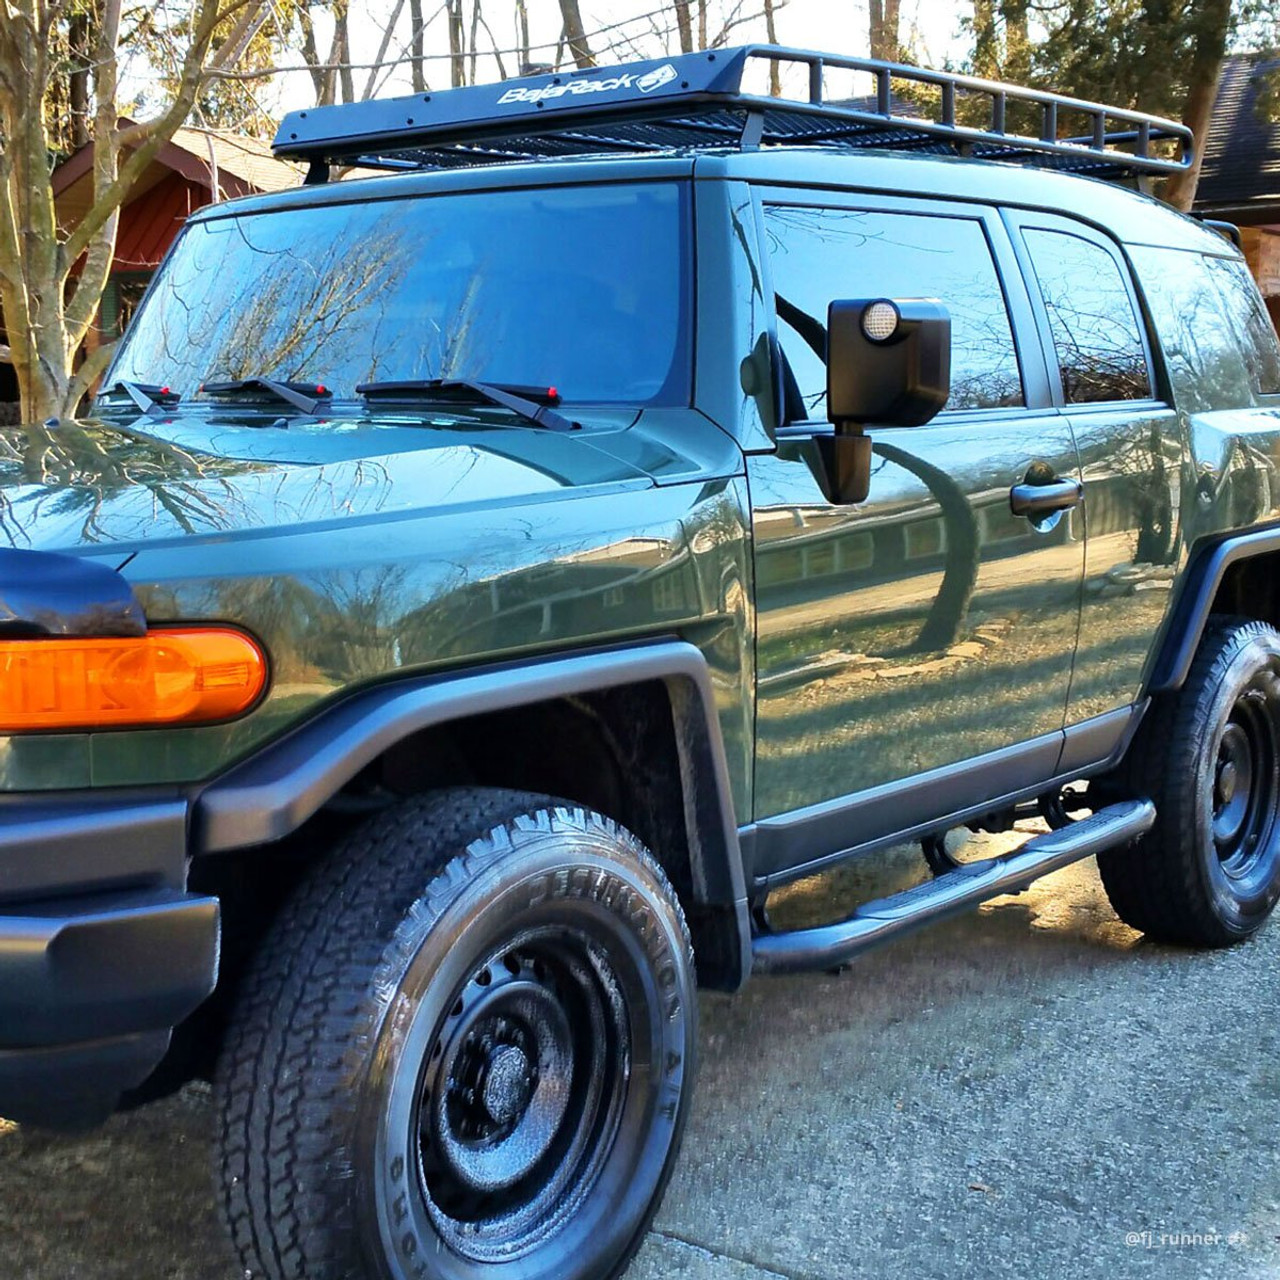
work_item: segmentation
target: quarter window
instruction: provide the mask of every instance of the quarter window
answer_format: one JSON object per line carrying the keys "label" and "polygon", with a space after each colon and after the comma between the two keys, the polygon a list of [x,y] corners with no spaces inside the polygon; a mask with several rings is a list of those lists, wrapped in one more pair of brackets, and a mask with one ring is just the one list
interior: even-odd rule
{"label": "quarter window", "polygon": [[979,221],[963,218],[829,208],[767,206],[765,212],[779,322],[779,338],[796,385],[788,398],[803,401],[803,416],[811,420],[825,418],[825,329],[828,304],[835,299],[876,297],[937,298],[949,309],[952,325],[951,394],[947,410],[1016,406],[1025,403],[1008,312],[986,236]]}
{"label": "quarter window", "polygon": [[1115,259],[1103,247],[1069,233],[1029,228],[1023,234],[1051,326],[1066,402],[1075,404],[1149,398],[1151,389],[1144,342],[1126,283]]}
{"label": "quarter window", "polygon": [[1227,316],[1243,354],[1250,383],[1256,395],[1280,394],[1280,347],[1261,295],[1243,260],[1207,257],[1205,262],[1221,293]]}

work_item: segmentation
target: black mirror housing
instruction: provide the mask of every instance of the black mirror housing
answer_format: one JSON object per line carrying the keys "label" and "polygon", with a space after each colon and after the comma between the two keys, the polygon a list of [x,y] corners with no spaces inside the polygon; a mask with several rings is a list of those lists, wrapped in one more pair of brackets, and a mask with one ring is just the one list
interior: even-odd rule
{"label": "black mirror housing", "polygon": [[950,390],[951,325],[947,308],[937,299],[876,299],[831,301],[828,311],[827,401],[829,419],[839,426],[911,427],[926,424],[945,406]]}

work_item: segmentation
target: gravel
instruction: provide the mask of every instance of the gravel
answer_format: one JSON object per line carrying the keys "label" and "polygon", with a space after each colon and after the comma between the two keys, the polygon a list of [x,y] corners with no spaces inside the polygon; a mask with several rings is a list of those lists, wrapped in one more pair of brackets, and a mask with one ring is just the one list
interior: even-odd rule
{"label": "gravel", "polygon": [[[844,973],[755,981],[738,997],[703,996],[700,1089],[678,1169],[655,1229],[626,1280],[844,1280],[852,1276],[1160,1276],[1162,1280],[1280,1276],[1280,1032],[1280,927],[1272,923],[1253,942],[1225,952],[1193,953],[1151,945],[1114,920],[1091,861],[1047,878],[1033,889],[875,952]],[[213,1213],[206,1132],[211,1109],[207,1086],[192,1085],[173,1098],[112,1121],[97,1133],[72,1140],[0,1125],[0,1276],[37,1280],[236,1280]],[[919,854],[900,849],[872,884],[863,868],[798,886],[777,906],[780,916],[806,918],[834,910],[844,896],[895,887],[916,872]]]}

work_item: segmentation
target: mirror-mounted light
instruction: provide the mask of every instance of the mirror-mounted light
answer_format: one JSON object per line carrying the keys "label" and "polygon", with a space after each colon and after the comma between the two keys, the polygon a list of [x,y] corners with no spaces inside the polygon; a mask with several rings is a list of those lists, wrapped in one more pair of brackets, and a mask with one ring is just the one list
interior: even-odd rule
{"label": "mirror-mounted light", "polygon": [[891,300],[878,300],[867,305],[862,312],[861,322],[864,334],[870,341],[878,343],[888,342],[897,335],[901,318],[898,308]]}
{"label": "mirror-mounted light", "polygon": [[941,302],[933,299],[876,299],[832,301],[828,311],[827,401],[829,418],[838,425],[907,427],[925,424],[944,406],[949,396],[951,336],[949,314]]}

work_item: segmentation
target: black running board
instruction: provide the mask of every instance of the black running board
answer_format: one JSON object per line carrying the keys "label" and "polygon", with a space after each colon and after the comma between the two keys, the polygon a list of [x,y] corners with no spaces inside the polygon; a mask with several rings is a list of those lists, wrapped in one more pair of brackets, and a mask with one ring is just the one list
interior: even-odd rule
{"label": "black running board", "polygon": [[1149,799],[1117,803],[1057,830],[1036,836],[1009,854],[970,863],[904,891],[862,905],[850,918],[833,924],[787,932],[758,934],[752,941],[753,973],[772,974],[827,969],[847,962],[862,951],[972,907],[988,899],[1027,888],[1034,880],[1096,853],[1128,843],[1146,833],[1154,823],[1156,811]]}

